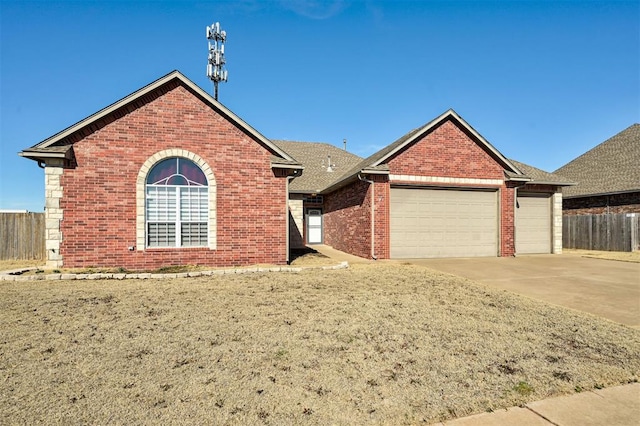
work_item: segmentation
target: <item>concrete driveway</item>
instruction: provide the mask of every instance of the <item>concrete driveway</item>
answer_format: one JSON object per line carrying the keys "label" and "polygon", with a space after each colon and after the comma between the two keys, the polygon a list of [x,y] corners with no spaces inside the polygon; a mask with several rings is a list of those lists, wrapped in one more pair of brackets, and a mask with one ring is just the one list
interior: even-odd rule
{"label": "concrete driveway", "polygon": [[589,258],[566,254],[562,255],[536,255],[511,258],[419,259],[408,262],[468,278],[496,288],[507,290],[554,304],[586,312],[640,329],[640,263],[635,263]]}

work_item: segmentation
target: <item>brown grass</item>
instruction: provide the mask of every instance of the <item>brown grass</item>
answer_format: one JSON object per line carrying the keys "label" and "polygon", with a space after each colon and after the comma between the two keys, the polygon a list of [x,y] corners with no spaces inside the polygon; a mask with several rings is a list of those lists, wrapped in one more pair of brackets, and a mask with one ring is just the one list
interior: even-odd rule
{"label": "brown grass", "polygon": [[589,257],[602,259],[609,260],[624,261],[629,262],[640,263],[640,251],[630,252],[601,251],[591,250],[567,249],[563,249],[563,253],[568,254],[576,255],[584,257]]}
{"label": "brown grass", "polygon": [[38,267],[43,268],[45,264],[45,261],[39,260],[18,260],[12,259],[10,260],[0,260],[0,271],[12,270],[21,268]]}
{"label": "brown grass", "polygon": [[0,409],[7,424],[149,424],[413,424],[436,421],[516,405],[550,396],[637,381],[640,370],[640,331],[624,326],[485,287],[454,277],[410,265],[357,265],[346,270],[218,276],[170,280],[0,282],[0,370],[2,374]]}

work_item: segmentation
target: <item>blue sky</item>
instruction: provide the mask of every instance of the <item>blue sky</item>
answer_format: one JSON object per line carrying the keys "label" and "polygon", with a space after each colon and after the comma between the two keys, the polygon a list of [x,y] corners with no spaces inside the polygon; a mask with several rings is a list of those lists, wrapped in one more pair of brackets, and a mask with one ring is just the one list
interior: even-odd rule
{"label": "blue sky", "polygon": [[35,162],[17,156],[18,152],[39,142],[177,68],[199,86],[211,92],[213,86],[206,76],[207,45],[205,27],[218,20],[227,32],[226,54],[229,82],[220,84],[220,101],[268,138],[328,142],[341,147],[345,137],[350,151],[365,157],[452,107],[505,156],[551,172],[640,119],[640,2],[610,1],[291,1],[58,1],[0,1],[0,209],[44,210],[44,175]]}

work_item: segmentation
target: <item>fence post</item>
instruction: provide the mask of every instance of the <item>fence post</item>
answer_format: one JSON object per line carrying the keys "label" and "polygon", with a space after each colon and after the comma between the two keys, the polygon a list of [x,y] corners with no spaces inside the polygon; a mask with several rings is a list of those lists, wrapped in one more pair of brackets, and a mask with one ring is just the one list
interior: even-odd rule
{"label": "fence post", "polygon": [[633,213],[628,213],[627,217],[629,221],[630,247],[630,251],[640,250],[640,243],[639,239],[640,227],[640,215]]}

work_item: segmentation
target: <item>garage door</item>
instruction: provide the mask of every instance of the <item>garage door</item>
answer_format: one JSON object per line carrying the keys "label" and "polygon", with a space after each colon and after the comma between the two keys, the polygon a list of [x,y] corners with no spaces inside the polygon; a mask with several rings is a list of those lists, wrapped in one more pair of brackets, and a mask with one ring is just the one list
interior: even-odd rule
{"label": "garage door", "polygon": [[390,210],[390,254],[392,258],[472,257],[481,256],[496,256],[498,252],[497,246],[498,236],[498,208],[496,191],[482,191],[439,189],[392,188]]}
{"label": "garage door", "polygon": [[526,254],[551,253],[551,219],[550,198],[547,193],[543,195],[525,194],[519,194],[517,199],[516,210],[516,254]]}

